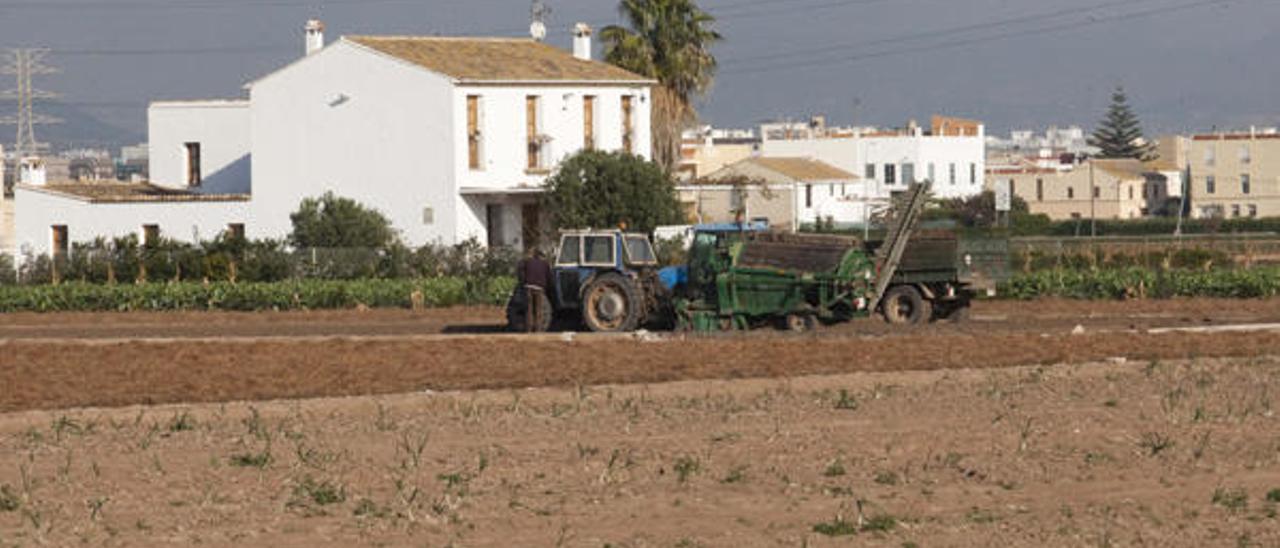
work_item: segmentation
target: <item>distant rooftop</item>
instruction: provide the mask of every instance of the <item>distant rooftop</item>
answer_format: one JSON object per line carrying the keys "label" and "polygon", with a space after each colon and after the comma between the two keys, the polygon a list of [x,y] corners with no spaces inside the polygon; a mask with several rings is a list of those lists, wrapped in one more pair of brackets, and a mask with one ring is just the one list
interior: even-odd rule
{"label": "distant rooftop", "polygon": [[157,186],[149,183],[128,183],[102,182],[88,183],[58,182],[45,185],[19,185],[22,189],[71,198],[91,203],[133,203],[156,202],[247,202],[251,197],[247,194],[204,194],[188,191]]}

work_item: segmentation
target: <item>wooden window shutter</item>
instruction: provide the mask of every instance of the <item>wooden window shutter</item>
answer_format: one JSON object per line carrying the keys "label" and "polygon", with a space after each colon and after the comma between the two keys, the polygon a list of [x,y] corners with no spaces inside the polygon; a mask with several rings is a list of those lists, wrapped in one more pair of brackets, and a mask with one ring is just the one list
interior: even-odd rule
{"label": "wooden window shutter", "polygon": [[584,125],[584,148],[592,151],[595,147],[595,137],[594,133],[595,119],[595,108],[596,96],[584,96],[584,105],[583,109]]}
{"label": "wooden window shutter", "polygon": [[621,100],[623,124],[623,150],[628,153],[633,153],[633,108],[631,96],[623,96]]}
{"label": "wooden window shutter", "polygon": [[538,140],[538,98],[535,96],[526,96],[526,103],[527,132],[528,150],[527,168],[531,169],[536,169],[540,167],[540,146]]}
{"label": "wooden window shutter", "polygon": [[467,96],[468,149],[469,157],[469,168],[475,170],[480,168],[480,145],[479,122],[479,96]]}

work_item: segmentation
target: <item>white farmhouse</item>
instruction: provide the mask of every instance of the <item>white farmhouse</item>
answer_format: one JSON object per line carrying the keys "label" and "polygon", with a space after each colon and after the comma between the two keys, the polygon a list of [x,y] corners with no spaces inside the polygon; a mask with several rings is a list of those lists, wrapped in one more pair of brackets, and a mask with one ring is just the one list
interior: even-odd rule
{"label": "white farmhouse", "polygon": [[584,149],[619,150],[650,158],[650,89],[655,82],[591,58],[591,28],[577,25],[573,53],[531,39],[351,36],[325,46],[322,23],[310,21],[306,28],[306,56],[246,86],[248,99],[153,103],[149,109],[150,183],[139,185],[104,185],[98,189],[66,185],[20,185],[17,192],[17,245],[36,254],[65,250],[70,242],[132,234],[192,240],[212,238],[229,229],[253,238],[286,236],[291,228],[289,216],[303,199],[332,192],[385,213],[408,244],[455,243],[474,238],[483,244],[523,247],[539,235],[546,217],[536,204],[541,185],[565,157]]}
{"label": "white farmhouse", "polygon": [[521,247],[537,234],[544,216],[538,210],[536,196],[544,180],[564,158],[586,148],[628,151],[647,158],[650,154],[650,80],[590,58],[590,29],[580,24],[575,31],[577,55],[531,39],[352,36],[322,48],[321,26],[309,23],[307,56],[247,86],[250,100],[240,103],[172,105],[158,104],[151,110],[152,177],[165,184],[195,180],[192,157],[200,159],[202,184],[215,192],[252,188],[250,237],[281,237],[290,231],[289,215],[303,199],[333,192],[382,211],[411,245],[439,242],[450,244],[474,238],[485,244]]}

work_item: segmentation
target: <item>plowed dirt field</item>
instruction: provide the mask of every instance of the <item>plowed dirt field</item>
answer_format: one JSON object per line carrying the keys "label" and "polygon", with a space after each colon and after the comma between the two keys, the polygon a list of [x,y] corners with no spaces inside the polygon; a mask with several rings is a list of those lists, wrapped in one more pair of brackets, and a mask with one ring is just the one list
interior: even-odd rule
{"label": "plowed dirt field", "polygon": [[1087,364],[979,370],[874,373],[798,378],[416,394],[381,397],[0,414],[0,543],[4,545],[403,546],[1178,546],[1280,546],[1280,427],[1273,411],[1280,361],[1270,358]]}
{"label": "plowed dirt field", "polygon": [[1280,422],[1273,403],[1280,386],[1280,301],[980,302],[971,321],[901,329],[866,320],[797,336],[768,331],[707,337],[503,336],[499,309],[248,314],[93,314],[0,316],[0,545],[411,546],[1262,546],[1280,546]]}

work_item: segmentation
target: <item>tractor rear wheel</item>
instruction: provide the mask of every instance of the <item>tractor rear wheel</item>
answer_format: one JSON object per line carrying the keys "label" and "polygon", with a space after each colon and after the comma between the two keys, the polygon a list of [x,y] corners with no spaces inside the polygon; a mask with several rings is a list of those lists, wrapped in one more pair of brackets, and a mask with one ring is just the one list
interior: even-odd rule
{"label": "tractor rear wheel", "polygon": [[589,284],[583,294],[582,307],[582,319],[587,328],[594,332],[630,332],[637,328],[641,316],[640,309],[643,304],[631,280],[616,273],[600,275]]}
{"label": "tractor rear wheel", "polygon": [[882,307],[883,314],[887,322],[893,324],[922,324],[928,322],[932,316],[932,303],[924,299],[916,288],[906,285],[892,287],[884,296]]}

